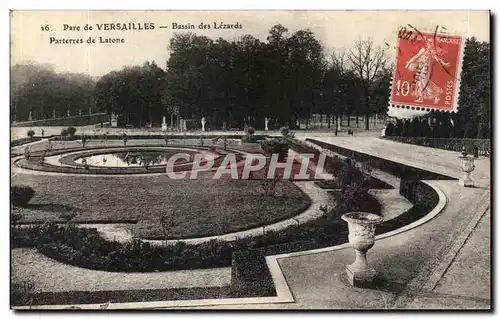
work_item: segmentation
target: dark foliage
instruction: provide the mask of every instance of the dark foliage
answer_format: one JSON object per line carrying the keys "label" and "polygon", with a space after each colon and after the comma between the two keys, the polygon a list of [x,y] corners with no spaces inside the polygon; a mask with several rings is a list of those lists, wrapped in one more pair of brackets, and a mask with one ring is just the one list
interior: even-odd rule
{"label": "dark foliage", "polygon": [[69,136],[73,137],[75,135],[76,131],[77,131],[75,127],[70,126],[70,127],[67,128],[67,133],[68,131]]}
{"label": "dark foliage", "polygon": [[265,140],[261,142],[261,146],[262,150],[268,155],[277,154],[280,156],[278,156],[279,160],[283,160],[287,156],[289,148],[289,144],[288,144],[287,140],[280,138],[275,138],[271,139]]}
{"label": "dark foliage", "polygon": [[459,152],[465,147],[467,152],[472,153],[474,148],[477,147],[481,151],[485,152],[491,150],[491,140],[487,139],[477,139],[455,138],[433,138],[411,137],[397,137],[394,136],[390,137],[386,137],[387,139],[399,142],[442,149],[447,150]]}
{"label": "dark foliage", "polygon": [[11,194],[10,192],[11,199],[11,203],[16,206],[26,206],[33,196],[34,196],[35,192],[31,187],[27,186],[11,186]]}

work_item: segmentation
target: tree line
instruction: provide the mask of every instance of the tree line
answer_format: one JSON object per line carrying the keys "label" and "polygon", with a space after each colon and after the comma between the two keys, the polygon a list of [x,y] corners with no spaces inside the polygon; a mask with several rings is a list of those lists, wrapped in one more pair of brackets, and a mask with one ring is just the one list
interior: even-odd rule
{"label": "tree line", "polygon": [[[348,126],[352,115],[357,123],[364,119],[364,126],[368,130],[370,114],[386,114],[393,64],[388,60],[387,47],[378,46],[370,39],[359,39],[348,50],[327,52],[311,30],[301,30],[291,33],[281,24],[271,27],[266,42],[249,35],[232,40],[210,38],[192,33],[174,34],[169,43],[170,54],[164,70],[154,62],[147,62],[140,66],[132,66],[108,73],[96,81],[84,75],[57,74],[49,69],[25,65],[13,66],[11,87],[11,107],[17,118],[26,120],[30,111],[38,118],[49,118],[54,110],[58,115],[65,114],[68,108],[73,115],[94,106],[105,113],[118,115],[119,124],[140,127],[150,125],[159,126],[165,116],[169,125],[179,126],[179,118],[193,119],[195,129],[200,127],[200,120],[204,117],[209,128],[218,129],[243,128],[245,124],[260,128],[264,127],[265,118],[269,119],[269,128],[284,126],[296,128],[299,121],[307,127],[312,114],[319,114],[320,120],[330,127],[341,116],[347,116]],[[439,116],[438,122],[452,122],[457,125],[456,134],[469,137],[489,135],[491,125],[490,112],[489,43],[470,38],[466,42],[459,102],[460,108],[458,114],[431,114],[426,116]]]}
{"label": "tree line", "polygon": [[266,42],[249,35],[231,41],[221,38],[215,40],[192,33],[175,34],[169,43],[170,55],[164,72],[156,64],[148,62],[142,66],[109,73],[100,80],[96,87],[97,104],[106,109],[110,113],[118,114],[123,122],[134,125],[157,124],[162,120],[161,113],[175,126],[180,118],[196,119],[195,126],[204,116],[208,127],[219,129],[242,128],[246,124],[263,129],[265,118],[269,118],[270,127],[289,126],[296,127],[299,120],[307,125],[312,114],[319,114],[330,123],[334,115],[348,114],[365,117],[366,126],[370,114],[384,112],[387,104],[389,81],[392,72],[384,49],[375,46],[370,39],[357,41],[353,49],[340,54],[325,54],[325,50],[320,42],[310,30],[300,30],[291,34],[281,24],[271,27]]}
{"label": "tree line", "polygon": [[33,120],[56,118],[67,116],[69,111],[70,116],[89,114],[90,112],[95,113],[101,111],[95,106],[94,99],[94,92],[96,81],[97,80],[85,74],[69,73],[57,73],[52,66],[33,63],[16,64],[11,68],[10,91],[10,103],[11,121],[28,121],[30,113]]}

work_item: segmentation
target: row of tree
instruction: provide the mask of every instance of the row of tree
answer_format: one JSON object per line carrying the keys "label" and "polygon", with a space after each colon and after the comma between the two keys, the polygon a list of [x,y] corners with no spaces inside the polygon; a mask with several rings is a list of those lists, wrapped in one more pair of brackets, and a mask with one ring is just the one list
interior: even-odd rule
{"label": "row of tree", "polygon": [[71,73],[56,73],[52,66],[32,63],[26,63],[13,66],[11,70],[10,93],[11,98],[10,102],[11,118],[12,121],[27,121],[30,117],[30,112],[32,120],[41,119],[48,119],[54,117],[61,117],[69,115],[87,114],[91,112],[95,113],[99,112],[94,103],[94,92],[96,80],[88,75]]}
{"label": "row of tree", "polygon": [[276,126],[288,125],[293,127],[301,120],[308,121],[312,114],[320,114],[330,120],[334,114],[366,115],[366,126],[370,113],[385,111],[391,72],[384,49],[375,46],[371,40],[358,41],[353,49],[343,53],[326,55],[321,44],[310,30],[300,30],[290,34],[281,24],[271,28],[266,43],[248,34],[232,42],[221,38],[214,40],[191,33],[176,34],[170,41],[170,54],[165,72],[153,63],[109,73],[100,80],[96,87],[96,103],[110,113],[118,114],[121,121],[127,124],[140,125],[147,123],[157,124],[163,115],[170,119],[191,118],[199,120],[205,117],[209,127],[218,128],[242,127],[247,124],[262,128],[266,117]]}
{"label": "row of tree", "polygon": [[[116,114],[121,125],[130,124],[136,126],[159,125],[165,115],[169,124],[179,127],[179,118],[193,119],[196,126],[203,117],[211,129],[242,127],[246,124],[259,128],[264,128],[264,119],[268,117],[270,126],[280,127],[286,125],[294,128],[299,120],[307,124],[312,114],[320,114],[320,120],[331,124],[332,118],[347,114],[348,126],[351,117],[365,116],[365,128],[369,128],[370,114],[385,114],[387,107],[392,66],[388,61],[386,47],[378,47],[369,39],[356,41],[352,49],[328,54],[310,30],[300,30],[290,34],[281,24],[271,28],[266,42],[249,35],[230,41],[221,38],[214,40],[191,33],[175,34],[170,41],[170,56],[164,70],[153,62],[108,73],[97,81],[82,74],[58,74],[48,67],[30,64],[13,66],[11,78],[11,109],[14,119],[27,120],[30,112],[37,119],[66,115],[69,108],[71,115],[87,114],[92,107],[111,114]],[[430,114],[443,123],[454,123],[457,134],[464,136],[488,136],[491,130],[490,93],[490,62],[489,43],[467,38],[463,65],[458,114]]]}

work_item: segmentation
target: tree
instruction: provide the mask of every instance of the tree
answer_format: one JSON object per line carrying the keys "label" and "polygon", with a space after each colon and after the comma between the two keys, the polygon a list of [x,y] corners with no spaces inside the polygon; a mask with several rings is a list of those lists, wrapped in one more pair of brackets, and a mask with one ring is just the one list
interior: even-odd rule
{"label": "tree", "polygon": [[489,137],[491,130],[491,106],[490,101],[491,87],[490,72],[491,68],[490,61],[490,47],[488,42],[480,42],[474,37],[469,39],[466,39],[464,57],[462,67],[460,93],[459,98],[458,121],[464,132],[463,137],[475,138],[480,136],[483,137]]}
{"label": "tree", "polygon": [[39,64],[30,62],[14,65],[11,69],[11,77],[10,88],[11,100],[10,105],[12,120],[21,121],[27,121],[31,112],[33,119],[45,119],[52,118],[55,113],[59,115],[66,114],[69,109],[71,114],[77,114],[79,110],[87,110],[94,106],[92,97],[95,84],[95,80],[90,75],[71,73],[57,73],[52,66]]}
{"label": "tree", "polygon": [[359,40],[355,43],[354,48],[355,49],[349,50],[348,57],[352,70],[359,79],[359,83],[363,94],[362,97],[364,106],[365,122],[365,129],[369,130],[369,118],[371,111],[370,102],[374,89],[374,85],[381,75],[386,67],[388,60],[385,49],[381,47],[375,47],[373,40],[370,38],[366,40]]}
{"label": "tree", "polygon": [[161,122],[162,117],[166,115],[166,109],[163,103],[162,93],[166,84],[165,71],[160,68],[153,62],[145,62],[142,66],[126,67],[119,71],[113,71],[107,74],[100,79],[97,84],[94,93],[96,105],[110,115],[114,114],[118,115],[118,120],[120,125],[129,124],[141,127],[146,123],[152,124]]}

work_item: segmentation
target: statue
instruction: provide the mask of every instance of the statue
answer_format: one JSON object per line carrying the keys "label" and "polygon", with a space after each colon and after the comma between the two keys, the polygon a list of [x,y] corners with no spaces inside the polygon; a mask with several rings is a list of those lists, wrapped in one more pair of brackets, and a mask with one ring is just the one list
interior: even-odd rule
{"label": "statue", "polygon": [[111,127],[117,127],[117,117],[113,112],[111,115]]}
{"label": "statue", "polygon": [[163,115],[162,122],[162,131],[165,131],[163,132],[167,131],[166,117],[164,116]]}
{"label": "statue", "polygon": [[56,114],[55,109],[53,109],[52,116],[53,120],[54,119],[56,118]]}
{"label": "statue", "polygon": [[204,117],[202,117],[201,122],[202,127],[202,131],[205,131],[205,124],[206,122]]}
{"label": "statue", "polygon": [[67,117],[70,117],[70,111],[68,108],[67,113]]}
{"label": "statue", "polygon": [[28,121],[32,121],[33,120],[32,117],[32,112],[31,111],[29,112]]}
{"label": "statue", "polygon": [[268,117],[265,117],[265,131],[268,131],[268,127],[269,119]]}

